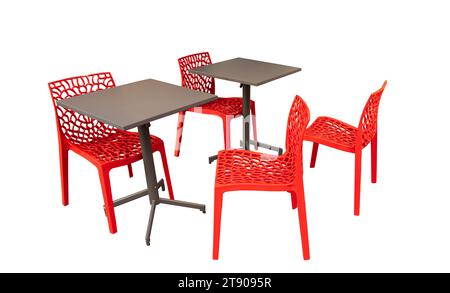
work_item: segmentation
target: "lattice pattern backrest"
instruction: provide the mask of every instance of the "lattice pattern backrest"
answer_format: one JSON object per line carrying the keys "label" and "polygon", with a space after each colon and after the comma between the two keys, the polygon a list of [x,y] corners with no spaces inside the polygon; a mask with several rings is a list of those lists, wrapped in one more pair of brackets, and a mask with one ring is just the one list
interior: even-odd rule
{"label": "lattice pattern backrest", "polygon": [[99,73],[83,76],[73,77],[48,83],[54,107],[59,129],[70,142],[77,144],[85,142],[89,142],[97,138],[105,137],[112,133],[116,133],[116,129],[99,121],[65,108],[56,105],[56,101],[87,93],[105,89],[115,87],[114,81],[110,73]]}
{"label": "lattice pattern backrest", "polygon": [[301,163],[302,149],[303,139],[305,131],[310,119],[310,113],[308,107],[301,97],[297,95],[294,99],[290,111],[288,119],[286,135],[286,155],[290,157],[294,160]]}
{"label": "lattice pattern backrest", "polygon": [[211,77],[189,73],[190,69],[211,64],[212,62],[210,56],[208,52],[204,52],[183,57],[178,59],[182,82],[182,86],[195,90],[201,91],[212,94],[215,94],[215,81],[213,77]]}
{"label": "lattice pattern backrest", "polygon": [[383,85],[380,89],[375,92],[371,94],[366,104],[362,113],[358,128],[359,134],[361,138],[362,146],[363,148],[369,144],[373,138],[376,133],[377,129],[377,123],[378,111],[381,98],[383,92],[388,81],[385,81]]}

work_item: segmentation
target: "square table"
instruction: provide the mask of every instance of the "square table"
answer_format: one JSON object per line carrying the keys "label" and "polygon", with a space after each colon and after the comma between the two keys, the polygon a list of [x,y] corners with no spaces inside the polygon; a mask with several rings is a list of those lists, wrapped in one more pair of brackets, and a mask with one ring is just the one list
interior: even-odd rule
{"label": "square table", "polygon": [[[216,78],[240,83],[243,90],[243,105],[242,109],[243,121],[243,147],[248,151],[250,143],[255,144],[258,146],[275,150],[279,149],[282,152],[281,148],[277,148],[266,144],[250,141],[249,137],[250,131],[249,127],[250,121],[250,85],[258,86],[283,77],[297,72],[301,71],[301,68],[242,58],[236,58],[191,69],[190,73],[209,76]],[[218,157],[214,156],[210,158],[210,162]]]}
{"label": "square table", "polygon": [[158,189],[165,186],[163,180],[157,181],[151,145],[149,128],[151,121],[215,100],[217,96],[203,92],[191,90],[186,88],[152,79],[140,81],[90,93],[58,101],[57,104],[123,130],[127,130],[136,127],[138,128],[147,185],[146,189],[114,201],[114,207],[149,194],[151,208],[146,235],[146,244],[150,245],[150,237],[156,205],[161,203],[198,209],[205,213],[205,205],[175,200],[164,199],[159,197]]}

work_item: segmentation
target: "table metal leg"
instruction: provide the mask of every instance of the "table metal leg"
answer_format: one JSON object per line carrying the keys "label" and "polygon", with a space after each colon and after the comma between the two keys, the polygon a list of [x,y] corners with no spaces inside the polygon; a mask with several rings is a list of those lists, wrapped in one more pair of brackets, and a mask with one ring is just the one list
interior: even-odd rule
{"label": "table metal leg", "polygon": [[148,222],[146,233],[145,242],[146,240],[146,245],[149,246],[150,244],[150,236],[152,228],[153,221],[156,207],[156,202],[152,200],[151,203],[151,209]]}
{"label": "table metal leg", "polygon": [[150,124],[146,124],[138,127],[140,139],[141,150],[143,159],[145,175],[146,177],[147,186],[149,193],[150,202],[155,201],[156,205],[159,200],[159,196],[157,186],[157,180],[156,176],[154,163],[152,150],[151,141],[149,130]]}
{"label": "table metal leg", "polygon": [[250,85],[243,84],[242,86],[243,90],[243,103],[242,107],[243,123],[243,135],[244,149],[249,151],[250,147],[249,139],[250,135]]}
{"label": "table metal leg", "polygon": [[[277,152],[279,156],[283,154],[283,148],[267,144],[259,141],[255,142],[255,141],[250,139],[249,143],[252,145],[260,147]],[[241,148],[243,146],[243,142],[241,139],[240,144]]]}
{"label": "table metal leg", "polygon": [[149,130],[150,124],[146,124],[138,127],[139,134],[140,138],[141,150],[143,158],[144,167],[147,185],[147,192],[141,191],[124,198],[117,200],[117,205],[119,205],[144,196],[148,194],[149,196],[151,207],[145,239],[147,245],[150,245],[150,238],[156,206],[159,204],[166,204],[197,209],[205,213],[205,205],[181,201],[174,200],[162,199],[159,197],[158,190],[160,187],[164,188],[164,181],[157,182],[152,150],[151,145],[151,139]]}
{"label": "table metal leg", "polygon": [[[243,91],[242,113],[243,119],[243,149],[248,150],[250,149],[250,118],[251,120],[250,111],[250,85],[245,84],[241,84]],[[209,164],[210,164],[216,160],[217,160],[217,155],[213,155],[208,158]]]}
{"label": "table metal leg", "polygon": [[206,213],[206,209],[204,204],[200,204],[182,201],[177,200],[173,200],[162,198],[160,198],[160,203],[165,204],[189,208],[198,209],[204,213]]}
{"label": "table metal leg", "polygon": [[[274,146],[260,142],[255,143],[254,141],[250,140],[250,122],[251,117],[250,112],[250,85],[245,84],[241,84],[243,91],[243,102],[242,106],[243,126],[243,137],[241,142],[241,146],[245,150],[250,150],[250,144],[261,147],[278,152],[278,156],[283,154],[283,148]],[[213,155],[208,158],[209,164],[215,161],[218,157],[217,155]]]}
{"label": "table metal leg", "polygon": [[156,206],[159,202],[159,197],[157,185],[157,181],[154,163],[149,130],[150,124],[145,124],[138,127],[142,155],[143,157],[144,168],[147,185],[148,192],[151,205],[151,210],[148,224],[147,228],[146,239],[147,246],[150,244],[150,238],[153,219],[154,214]]}
{"label": "table metal leg", "polygon": [[210,164],[216,160],[218,159],[218,155],[214,155],[209,157],[208,158],[209,164]]}
{"label": "table metal leg", "polygon": [[[132,201],[139,198],[149,195],[149,192],[147,188],[146,189],[139,191],[127,196],[125,196],[114,201],[113,203],[114,207],[116,207]],[[163,190],[161,191],[165,191],[165,184],[163,179],[160,179],[158,182],[157,186],[158,190],[160,188]]]}

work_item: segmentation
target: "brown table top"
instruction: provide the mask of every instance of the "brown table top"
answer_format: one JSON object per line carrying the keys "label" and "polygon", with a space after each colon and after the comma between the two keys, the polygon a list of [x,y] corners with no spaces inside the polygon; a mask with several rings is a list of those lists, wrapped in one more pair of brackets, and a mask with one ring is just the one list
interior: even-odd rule
{"label": "brown table top", "polygon": [[140,81],[90,93],[58,101],[58,105],[75,111],[95,119],[123,130],[130,129],[178,112],[215,100],[217,96],[199,91],[196,91],[171,84],[152,79],[148,79]]}
{"label": "brown table top", "polygon": [[285,76],[301,71],[301,68],[271,63],[243,58],[236,58],[204,66],[191,69],[190,72],[191,73],[209,76],[216,78],[237,82],[249,85],[258,86]]}

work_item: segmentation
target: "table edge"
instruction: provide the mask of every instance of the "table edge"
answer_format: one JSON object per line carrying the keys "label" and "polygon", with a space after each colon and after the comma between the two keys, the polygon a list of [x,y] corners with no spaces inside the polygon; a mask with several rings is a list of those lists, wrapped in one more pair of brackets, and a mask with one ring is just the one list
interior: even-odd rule
{"label": "table edge", "polygon": [[[206,74],[203,72],[195,72],[197,71],[195,70],[199,68],[195,68],[189,70],[190,73],[201,75],[210,76],[214,78],[230,81],[254,86],[259,86],[267,83],[284,77],[301,71],[302,69],[298,67],[296,67],[288,66],[293,68],[292,72],[288,72],[279,76],[272,78],[256,83],[242,83],[241,81],[234,79],[221,76],[213,76]],[[285,66],[287,65],[282,65]]]}
{"label": "table edge", "polygon": [[81,110],[76,107],[64,105],[64,100],[60,100],[56,101],[57,105],[67,109],[69,109],[99,121],[117,128],[121,130],[128,130],[150,122],[156,120],[160,119],[164,117],[169,116],[175,113],[183,111],[199,105],[202,105],[208,103],[217,99],[219,97],[216,95],[214,95],[209,98],[201,101],[201,103],[196,102],[173,110],[153,117],[150,119],[145,119],[134,123],[128,124],[121,126],[107,121],[102,117],[93,117],[92,114],[88,113],[85,111]]}

